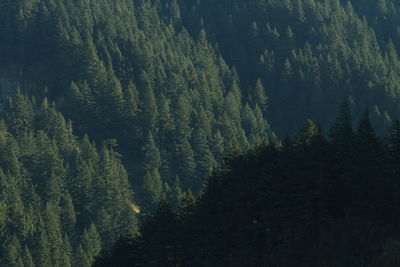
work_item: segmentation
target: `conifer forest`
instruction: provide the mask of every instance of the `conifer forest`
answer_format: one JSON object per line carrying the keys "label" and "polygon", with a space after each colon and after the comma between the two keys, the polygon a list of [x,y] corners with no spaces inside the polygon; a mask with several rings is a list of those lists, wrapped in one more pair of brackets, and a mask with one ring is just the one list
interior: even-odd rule
{"label": "conifer forest", "polygon": [[393,0],[0,0],[0,267],[7,267],[279,267],[400,267],[400,1]]}

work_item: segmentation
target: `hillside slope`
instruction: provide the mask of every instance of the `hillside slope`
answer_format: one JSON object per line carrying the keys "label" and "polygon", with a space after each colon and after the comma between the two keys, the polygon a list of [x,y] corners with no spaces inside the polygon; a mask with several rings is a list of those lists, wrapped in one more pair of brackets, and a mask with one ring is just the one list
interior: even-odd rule
{"label": "hillside slope", "polygon": [[219,1],[207,0],[197,1],[191,0],[187,1],[181,0],[185,25],[193,34],[204,28],[213,44],[214,42],[228,63],[237,69],[242,82],[244,95],[251,94],[254,85],[259,78],[266,87],[270,102],[268,118],[273,129],[282,136],[292,133],[308,119],[312,119],[326,128],[333,120],[340,103],[350,97],[355,115],[358,119],[367,104],[371,109],[371,115],[381,134],[399,114],[399,66],[398,50],[400,46],[399,37],[399,2],[390,0],[344,1],[336,0],[308,1],[290,0],[249,0]]}
{"label": "hillside slope", "polygon": [[175,213],[167,204],[162,203],[156,213],[141,226],[140,235],[120,240],[111,250],[102,254],[94,266],[239,266],[276,267],[280,266],[313,267],[395,267],[400,263],[399,230],[400,214],[398,210],[399,200],[399,159],[400,123],[396,124],[384,140],[377,137],[366,112],[355,131],[351,127],[351,118],[348,106],[343,106],[339,117],[331,128],[329,137],[325,137],[314,123],[309,121],[295,138],[285,140],[282,146],[270,145],[258,148],[248,154],[231,154],[223,166],[208,179],[203,194],[196,200],[188,193]]}
{"label": "hillside slope", "polygon": [[[142,195],[151,202],[157,202],[161,195],[168,194],[169,188],[180,185],[184,191],[189,187],[198,192],[204,180],[234,142],[246,150],[256,143],[268,140],[269,127],[264,116],[267,100],[262,84],[257,85],[258,90],[251,101],[243,101],[239,79],[234,69],[228,66],[223,59],[207,41],[207,33],[203,31],[196,33],[196,37],[191,37],[181,25],[180,11],[175,2],[131,1],[124,0],[114,1],[8,1],[2,0],[0,12],[0,36],[3,41],[0,45],[0,56],[1,68],[6,70],[3,75],[14,78],[24,85],[21,89],[30,87],[26,93],[41,97],[46,96],[55,101],[60,110],[73,122],[79,134],[87,134],[96,140],[115,139],[119,145],[116,149],[124,155],[124,161],[132,176],[131,180]],[[139,190],[144,185],[144,193]]]}
{"label": "hillside slope", "polygon": [[[205,180],[226,157],[238,151],[248,151],[257,145],[270,143],[292,134],[310,118],[325,131],[334,120],[340,103],[346,99],[355,118],[360,119],[367,105],[378,136],[384,135],[400,114],[400,60],[397,52],[400,47],[400,3],[394,0],[228,0],[17,0],[0,0],[0,144],[0,255],[6,265],[31,264],[46,266],[68,265],[89,266],[102,245],[109,245],[122,234],[137,234],[137,211],[146,217],[153,213],[161,201],[166,200],[176,209],[190,189],[196,197],[202,191]],[[69,223],[63,224],[64,216],[69,216]],[[42,248],[35,250],[35,244],[41,244]],[[65,249],[58,250],[62,242]],[[87,239],[97,240],[91,244]],[[43,219],[50,216],[51,222]]]}

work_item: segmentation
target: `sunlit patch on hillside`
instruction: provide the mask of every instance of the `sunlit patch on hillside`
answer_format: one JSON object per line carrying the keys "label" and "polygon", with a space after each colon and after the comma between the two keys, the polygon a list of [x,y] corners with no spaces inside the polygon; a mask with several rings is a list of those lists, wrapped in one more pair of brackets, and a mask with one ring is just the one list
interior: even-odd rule
{"label": "sunlit patch on hillside", "polygon": [[141,208],[137,205],[131,203],[130,206],[133,212],[137,214],[140,214],[141,212]]}

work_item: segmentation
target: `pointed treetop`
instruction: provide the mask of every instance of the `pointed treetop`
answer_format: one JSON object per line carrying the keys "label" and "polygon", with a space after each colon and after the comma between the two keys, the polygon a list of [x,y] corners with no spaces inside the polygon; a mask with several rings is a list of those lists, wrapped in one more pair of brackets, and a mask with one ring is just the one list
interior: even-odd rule
{"label": "pointed treetop", "polygon": [[350,141],[350,140],[354,138],[354,133],[352,123],[352,118],[350,109],[350,105],[348,101],[346,101],[341,105],[339,115],[338,117],[329,131],[329,135],[332,139],[334,141],[338,141],[343,139],[343,138]]}
{"label": "pointed treetop", "polygon": [[357,137],[358,141],[362,144],[368,145],[370,146],[377,143],[378,142],[378,138],[376,135],[374,127],[373,127],[370,119],[369,112],[368,108],[366,108],[362,118],[359,123],[357,131]]}

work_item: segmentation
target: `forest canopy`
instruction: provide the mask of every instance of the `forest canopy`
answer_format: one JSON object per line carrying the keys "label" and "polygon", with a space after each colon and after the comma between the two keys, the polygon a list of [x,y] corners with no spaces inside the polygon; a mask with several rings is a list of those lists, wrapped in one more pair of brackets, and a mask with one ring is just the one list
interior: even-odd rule
{"label": "forest canopy", "polygon": [[346,103],[341,109],[340,115],[330,129],[328,136],[324,135],[318,126],[309,120],[294,138],[288,138],[281,144],[271,144],[258,147],[248,153],[231,154],[207,181],[202,194],[197,200],[190,193],[185,195],[175,212],[168,203],[162,202],[155,213],[140,228],[139,235],[121,239],[109,251],[103,251],[94,266],[198,266],[306,266],[310,267],[333,266],[361,266],[386,267],[397,266],[400,261],[399,230],[400,214],[397,209],[400,199],[399,183],[400,123],[396,122],[386,137],[377,137],[367,111],[353,131],[349,107]]}
{"label": "forest canopy", "polygon": [[[0,0],[0,266],[91,266],[103,246],[106,250],[122,236],[146,237],[146,221],[156,223],[153,215],[160,213],[160,201],[173,226],[183,203],[197,198],[196,211],[215,176],[233,177],[242,173],[226,160],[239,153],[243,165],[249,157],[260,158],[256,182],[265,183],[264,169],[274,173],[276,181],[264,186],[276,186],[278,191],[270,196],[271,201],[297,194],[290,202],[291,208],[266,206],[259,211],[277,211],[274,223],[285,222],[284,212],[298,217],[300,225],[282,225],[282,232],[274,232],[277,242],[261,240],[262,245],[274,247],[283,255],[259,259],[274,265],[297,249],[317,265],[322,258],[330,261],[340,245],[344,252],[351,244],[360,249],[359,255],[342,256],[355,265],[370,258],[355,259],[371,248],[370,256],[378,260],[384,247],[394,253],[397,239],[393,228],[381,233],[375,218],[363,218],[369,205],[354,206],[367,195],[378,194],[376,204],[382,218],[395,221],[386,209],[395,209],[396,190],[395,152],[385,137],[400,116],[400,60],[398,54],[400,43],[400,2],[392,0],[154,0]],[[328,195],[322,204],[319,195],[302,202],[313,185],[302,171],[317,175],[310,164],[316,164],[332,179],[342,179],[332,190],[343,195]],[[309,202],[321,203],[320,212],[328,213],[323,226],[311,226]],[[234,255],[232,248],[219,247],[226,263],[257,258],[251,248],[241,256]],[[308,134],[317,134],[321,144],[316,153],[313,138],[294,136],[309,119],[320,127],[306,127]],[[335,120],[340,104],[344,101],[355,120],[341,119],[342,131]],[[379,240],[358,240],[353,228],[367,231],[366,237],[379,235]],[[307,160],[324,151],[324,164]],[[235,200],[233,209],[246,202],[250,194]],[[257,185],[241,184],[243,190],[257,190]],[[313,252],[302,246],[304,239],[316,248]],[[303,175],[308,182],[297,184],[296,175]],[[317,229],[328,236],[316,237],[310,231]],[[371,129],[375,129],[360,142],[359,135]],[[263,152],[277,150],[262,161]],[[286,182],[293,192],[281,191]],[[331,168],[344,161],[338,172]],[[382,177],[379,186],[375,186],[375,177]],[[291,166],[285,174],[281,164]],[[372,149],[375,159],[366,158]],[[308,167],[296,165],[295,158]],[[375,160],[379,161],[377,167],[370,166]],[[335,240],[338,232],[344,240]],[[360,228],[355,226],[355,220],[360,220]],[[369,107],[368,119],[363,111]],[[377,247],[366,247],[369,242]],[[353,233],[355,240],[348,240]]]}

